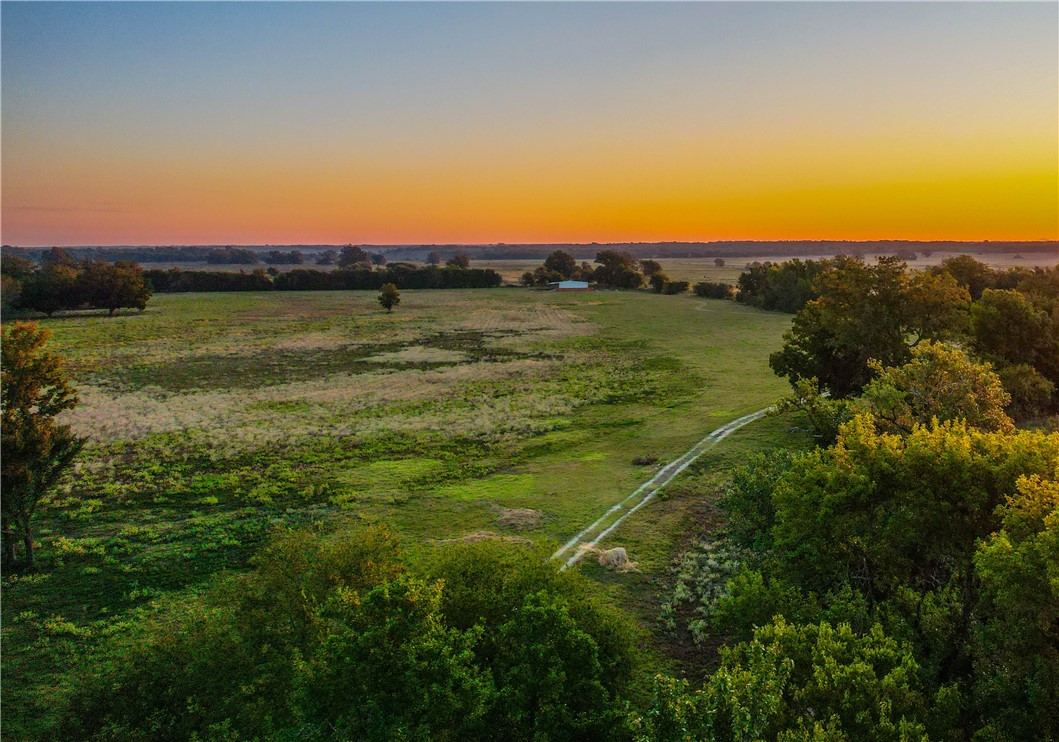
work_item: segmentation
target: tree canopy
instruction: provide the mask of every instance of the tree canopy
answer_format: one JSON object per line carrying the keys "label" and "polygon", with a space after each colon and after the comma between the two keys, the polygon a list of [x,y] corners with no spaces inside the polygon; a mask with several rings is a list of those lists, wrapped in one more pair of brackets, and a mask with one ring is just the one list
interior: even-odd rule
{"label": "tree canopy", "polygon": [[859,392],[873,375],[871,360],[886,366],[900,365],[910,360],[912,347],[923,340],[952,337],[965,327],[969,296],[950,276],[909,272],[903,260],[883,257],[874,266],[857,259],[837,258],[814,279],[813,287],[820,295],[796,314],[791,329],[785,334],[783,348],[770,356],[770,365],[779,375],[786,376],[793,382],[813,377],[835,397],[845,397]]}

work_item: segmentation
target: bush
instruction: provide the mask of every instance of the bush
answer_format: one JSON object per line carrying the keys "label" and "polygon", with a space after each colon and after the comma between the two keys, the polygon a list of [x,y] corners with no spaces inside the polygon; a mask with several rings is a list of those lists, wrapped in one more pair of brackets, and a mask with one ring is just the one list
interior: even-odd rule
{"label": "bush", "polygon": [[721,282],[700,282],[694,285],[694,293],[698,296],[706,298],[721,299],[732,299],[735,295],[736,290],[734,285]]}
{"label": "bush", "polygon": [[775,507],[773,501],[773,491],[782,477],[790,470],[798,456],[788,450],[767,455],[761,453],[753,454],[746,459],[746,463],[737,468],[727,484],[720,504],[726,510],[730,538],[736,545],[761,553],[771,548],[771,532],[775,519]]}
{"label": "bush", "polygon": [[666,281],[662,287],[661,293],[665,295],[675,295],[685,293],[689,290],[691,284],[687,281]]}

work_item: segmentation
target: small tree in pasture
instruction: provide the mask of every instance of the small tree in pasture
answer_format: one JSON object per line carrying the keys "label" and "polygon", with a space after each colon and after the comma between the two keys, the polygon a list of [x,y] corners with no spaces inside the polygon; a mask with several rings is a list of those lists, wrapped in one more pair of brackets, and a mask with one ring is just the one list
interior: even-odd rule
{"label": "small tree in pasture", "polygon": [[386,283],[381,288],[381,292],[378,298],[380,305],[385,308],[388,312],[392,312],[393,307],[397,306],[400,302],[399,290],[395,284],[391,283]]}

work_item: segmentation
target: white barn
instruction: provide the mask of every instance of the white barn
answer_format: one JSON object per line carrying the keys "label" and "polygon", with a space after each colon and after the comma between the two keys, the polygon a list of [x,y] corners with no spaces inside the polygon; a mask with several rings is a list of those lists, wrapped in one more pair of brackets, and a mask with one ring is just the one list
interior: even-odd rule
{"label": "white barn", "polygon": [[587,282],[568,280],[551,282],[547,285],[557,291],[592,291],[592,289]]}

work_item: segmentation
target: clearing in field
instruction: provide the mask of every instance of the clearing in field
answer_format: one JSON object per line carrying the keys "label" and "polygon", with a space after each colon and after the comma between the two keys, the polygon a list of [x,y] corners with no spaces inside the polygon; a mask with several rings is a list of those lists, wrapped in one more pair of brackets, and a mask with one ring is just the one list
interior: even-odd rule
{"label": "clearing in field", "polygon": [[[475,291],[406,291],[393,315],[379,309],[371,292],[161,295],[143,315],[56,318],[43,323],[54,332],[53,347],[66,355],[83,402],[69,420],[90,442],[58,502],[39,520],[40,573],[8,581],[2,606],[8,722],[19,729],[47,706],[47,686],[86,649],[163,598],[193,587],[218,570],[241,567],[257,545],[278,527],[318,523],[333,529],[350,522],[385,522],[413,554],[441,541],[484,538],[527,539],[558,546],[715,428],[774,401],[786,386],[766,366],[791,318],[721,301],[632,293],[560,294],[513,289]],[[614,537],[644,572],[664,570],[677,526],[662,513],[624,524]]]}

